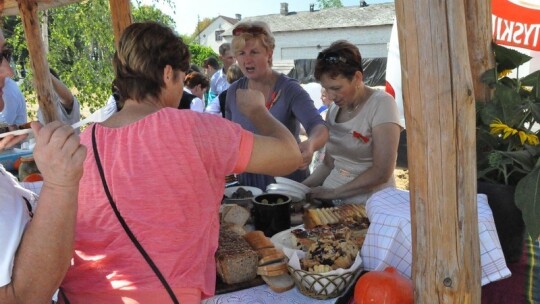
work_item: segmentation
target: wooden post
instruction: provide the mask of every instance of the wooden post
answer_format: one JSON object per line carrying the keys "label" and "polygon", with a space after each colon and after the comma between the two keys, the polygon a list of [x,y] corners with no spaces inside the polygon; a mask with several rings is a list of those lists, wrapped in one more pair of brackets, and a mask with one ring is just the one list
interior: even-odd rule
{"label": "wooden post", "polygon": [[124,29],[132,23],[132,17],[131,13],[130,0],[109,0],[113,26],[115,39],[115,44],[118,45],[118,42]]}
{"label": "wooden post", "polygon": [[456,1],[396,0],[396,11],[402,70],[404,103],[408,134],[408,162],[410,174],[411,215],[412,221],[413,281],[415,288],[415,303],[480,303],[480,284],[481,278],[476,191],[475,112],[473,84],[468,53],[464,2]]}
{"label": "wooden post", "polygon": [[37,12],[37,0],[17,0],[20,13],[23,24],[31,62],[31,66],[34,74],[34,84],[38,99],[39,107],[41,108],[45,122],[46,123],[56,120],[57,116],[55,107],[53,103],[52,96],[53,87],[49,72],[49,67],[46,58],[46,52],[44,48],[39,27],[39,20]]}
{"label": "wooden post", "polygon": [[472,77],[474,88],[476,102],[487,102],[491,100],[492,94],[492,90],[485,84],[481,82],[481,75],[486,71],[495,66],[494,55],[492,49],[491,10],[491,1],[465,0],[466,14],[466,23],[468,43],[468,49],[470,60]]}

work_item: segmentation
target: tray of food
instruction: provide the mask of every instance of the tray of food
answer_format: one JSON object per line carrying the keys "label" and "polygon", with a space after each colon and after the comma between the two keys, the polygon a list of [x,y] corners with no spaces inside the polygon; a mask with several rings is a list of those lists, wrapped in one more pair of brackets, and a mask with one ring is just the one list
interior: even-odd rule
{"label": "tray of food", "polygon": [[288,269],[299,291],[308,296],[318,299],[334,298],[340,295],[354,282],[361,270],[361,263],[360,250],[369,226],[369,222],[364,206],[351,204],[337,207],[310,209],[304,211],[304,224],[276,234],[271,239],[277,248],[282,249],[288,258]]}

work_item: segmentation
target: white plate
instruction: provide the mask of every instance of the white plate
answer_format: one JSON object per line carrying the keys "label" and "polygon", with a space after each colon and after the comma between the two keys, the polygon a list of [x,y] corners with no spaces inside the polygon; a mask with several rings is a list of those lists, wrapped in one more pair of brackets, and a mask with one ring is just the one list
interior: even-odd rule
{"label": "white plate", "polygon": [[287,230],[282,231],[274,235],[270,238],[272,242],[275,246],[276,248],[281,249],[286,248],[294,250],[298,250],[298,248],[295,248],[292,243],[291,238],[291,231],[297,229],[303,229],[303,225],[299,225],[291,228]]}
{"label": "white plate", "polygon": [[[236,187],[231,187],[225,188],[225,190],[224,194],[229,200],[233,201],[236,199],[231,198],[234,192],[236,192],[239,188],[243,188],[247,191],[251,191],[253,195],[252,198],[263,193],[263,191],[262,190],[256,187],[246,186],[234,186]],[[245,198],[240,198],[237,200],[242,200],[249,199],[252,197],[250,197]]]}
{"label": "white plate", "polygon": [[285,194],[291,197],[292,200],[296,202],[297,201],[304,200],[306,196],[305,193],[292,186],[284,184],[269,184],[266,189],[266,192],[271,193],[278,193]]}
{"label": "white plate", "polygon": [[284,184],[292,186],[303,192],[305,194],[310,193],[311,191],[311,189],[309,187],[302,184],[293,180],[287,178],[281,177],[275,177],[276,183],[280,184]]}
{"label": "white plate", "polygon": [[5,136],[11,135],[16,136],[21,135],[28,134],[32,132],[32,129],[19,129],[21,130],[17,130],[3,133],[0,134],[0,138],[7,137]]}

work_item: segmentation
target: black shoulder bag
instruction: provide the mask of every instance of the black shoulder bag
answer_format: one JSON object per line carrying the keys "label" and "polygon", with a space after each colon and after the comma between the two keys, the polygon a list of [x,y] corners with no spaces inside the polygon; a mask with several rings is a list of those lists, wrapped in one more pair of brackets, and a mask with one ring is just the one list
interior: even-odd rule
{"label": "black shoulder bag", "polygon": [[92,142],[93,150],[96,162],[98,168],[105,192],[108,198],[110,204],[117,218],[132,242],[144,258],[163,285],[171,298],[174,304],[179,304],[180,303],[166,280],[158,268],[139,242],[125,221],[117,208],[116,204],[114,201],[107,185],[103,169],[98,152],[97,148],[95,132],[96,127],[95,123],[92,129]]}

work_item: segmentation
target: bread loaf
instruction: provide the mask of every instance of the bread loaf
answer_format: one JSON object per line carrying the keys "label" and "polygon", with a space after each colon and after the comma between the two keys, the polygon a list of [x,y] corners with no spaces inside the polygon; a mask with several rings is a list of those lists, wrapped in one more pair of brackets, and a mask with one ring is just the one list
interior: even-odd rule
{"label": "bread loaf", "polygon": [[263,232],[259,230],[255,230],[244,235],[244,238],[254,250],[260,250],[266,248],[273,248],[274,246],[272,242],[269,238],[265,236]]}
{"label": "bread loaf", "polygon": [[234,204],[224,205],[221,217],[221,222],[226,223],[235,224],[241,227],[245,225],[248,220],[250,216],[250,212],[245,208],[241,206]]}
{"label": "bread loaf", "polygon": [[243,237],[236,233],[225,228],[221,228],[219,236],[219,245],[216,253],[217,273],[224,283],[228,284],[232,284],[244,282],[254,279],[257,275],[258,255],[244,239]]}

